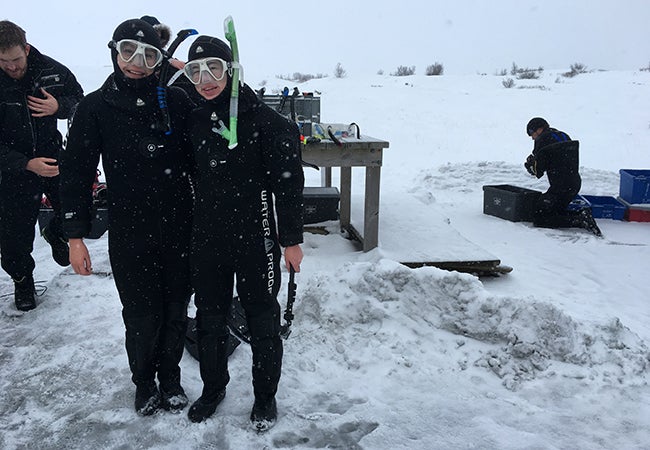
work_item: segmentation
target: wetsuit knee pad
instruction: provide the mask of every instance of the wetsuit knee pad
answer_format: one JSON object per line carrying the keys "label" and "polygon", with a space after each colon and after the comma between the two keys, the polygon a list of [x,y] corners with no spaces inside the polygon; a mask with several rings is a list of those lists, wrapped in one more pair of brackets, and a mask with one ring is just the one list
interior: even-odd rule
{"label": "wetsuit knee pad", "polygon": [[229,333],[227,326],[226,317],[225,315],[207,315],[197,312],[197,330],[200,335],[204,335],[227,336]]}
{"label": "wetsuit knee pad", "polygon": [[278,338],[280,331],[279,315],[271,311],[268,313],[253,317],[248,317],[248,325],[251,337],[251,343],[256,343],[270,339]]}

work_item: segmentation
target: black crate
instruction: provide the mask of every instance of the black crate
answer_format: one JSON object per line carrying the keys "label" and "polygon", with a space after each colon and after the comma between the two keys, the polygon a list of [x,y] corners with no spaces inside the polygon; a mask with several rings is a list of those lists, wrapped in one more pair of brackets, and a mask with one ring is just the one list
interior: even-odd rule
{"label": "black crate", "polygon": [[335,187],[304,187],[303,193],[304,207],[304,224],[312,224],[332,220],[339,220],[339,212],[338,208],[340,197],[339,190]]}
{"label": "black crate", "polygon": [[[108,212],[107,208],[93,208],[93,217],[91,223],[91,230],[89,234],[86,238],[93,239],[98,239],[108,230]],[[38,218],[39,228],[42,229],[49,224],[49,222],[54,214],[53,208],[41,207]]]}
{"label": "black crate", "polygon": [[514,222],[525,221],[532,221],[535,208],[535,204],[541,192],[525,188],[509,185],[492,185],[488,186],[483,186],[484,198],[483,213],[494,216]]}
{"label": "black crate", "polygon": [[[302,135],[307,136],[312,135],[311,123],[320,123],[320,97],[310,96],[301,96],[293,98],[296,117],[296,121],[298,124]],[[280,95],[264,95],[262,98],[263,102],[287,118],[291,119],[291,96],[287,97]]]}

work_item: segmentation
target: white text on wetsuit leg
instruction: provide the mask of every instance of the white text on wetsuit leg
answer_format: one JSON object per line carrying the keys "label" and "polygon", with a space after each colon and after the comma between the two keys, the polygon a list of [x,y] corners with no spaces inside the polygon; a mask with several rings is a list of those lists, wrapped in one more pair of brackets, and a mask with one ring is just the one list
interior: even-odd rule
{"label": "white text on wetsuit leg", "polygon": [[263,232],[265,239],[265,245],[267,253],[266,255],[267,259],[267,289],[270,295],[272,293],[275,276],[274,268],[273,241],[270,240],[271,232],[269,217],[269,210],[268,194],[266,190],[261,190],[261,211]]}

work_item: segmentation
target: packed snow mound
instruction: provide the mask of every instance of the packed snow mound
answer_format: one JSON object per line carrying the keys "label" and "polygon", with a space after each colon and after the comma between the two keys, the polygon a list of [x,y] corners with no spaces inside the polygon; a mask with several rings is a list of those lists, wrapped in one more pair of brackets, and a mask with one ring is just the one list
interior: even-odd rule
{"label": "packed snow mound", "polygon": [[[498,375],[508,389],[515,390],[524,382],[538,377],[565,376],[580,379],[599,380],[604,384],[646,384],[642,374],[650,365],[650,353],[644,341],[613,316],[608,323],[581,323],[551,304],[531,297],[519,298],[500,298],[489,295],[479,280],[473,276],[429,267],[410,269],[394,261],[384,259],[376,263],[352,263],[345,266],[333,277],[339,289],[324,289],[332,280],[313,278],[302,295],[296,314],[312,328],[317,327],[322,334],[340,336],[340,330],[345,329],[351,347],[367,348],[375,342],[387,343],[393,347],[400,346],[408,353],[407,342],[398,342],[395,329],[410,330],[414,340],[420,340],[438,329],[458,336],[456,349],[451,355],[463,358]],[[490,344],[465,356],[469,340]],[[348,365],[359,365],[348,357],[343,360]],[[348,349],[340,354],[347,355],[355,350]],[[468,362],[458,364],[465,368]]]}
{"label": "packed snow mound", "polygon": [[[461,163],[449,163],[433,168],[422,169],[412,181],[412,185],[409,191],[417,196],[426,204],[431,203],[433,198],[444,202],[451,192],[456,193],[473,194],[476,199],[482,199],[482,186],[508,184],[544,192],[548,187],[548,182],[546,176],[539,179],[528,174],[524,169],[523,162],[527,154],[522,151],[522,164],[514,164],[503,161],[476,161]],[[580,172],[582,180],[581,194],[615,196],[619,193],[611,187],[619,185],[619,174],[615,172],[597,169],[581,167]]]}

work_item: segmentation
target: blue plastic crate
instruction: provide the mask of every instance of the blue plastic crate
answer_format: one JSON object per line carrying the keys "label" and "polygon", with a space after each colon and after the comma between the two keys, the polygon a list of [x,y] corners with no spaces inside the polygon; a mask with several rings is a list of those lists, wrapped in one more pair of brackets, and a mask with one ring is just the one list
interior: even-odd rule
{"label": "blue plastic crate", "polygon": [[620,169],[620,197],[627,202],[631,204],[645,204],[650,203],[650,170],[630,169]]}
{"label": "blue plastic crate", "polygon": [[592,214],[594,218],[605,218],[617,220],[624,220],[627,206],[614,197],[606,196],[600,196],[584,195],[582,196],[591,206]]}
{"label": "blue plastic crate", "polygon": [[571,202],[567,207],[568,210],[578,211],[585,208],[589,208],[592,206],[584,196],[577,194]]}

